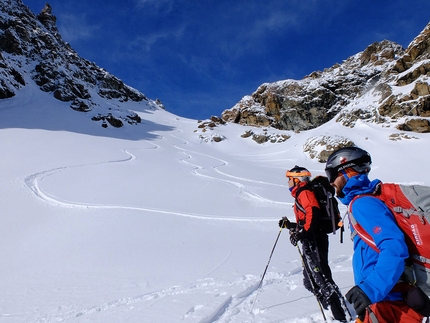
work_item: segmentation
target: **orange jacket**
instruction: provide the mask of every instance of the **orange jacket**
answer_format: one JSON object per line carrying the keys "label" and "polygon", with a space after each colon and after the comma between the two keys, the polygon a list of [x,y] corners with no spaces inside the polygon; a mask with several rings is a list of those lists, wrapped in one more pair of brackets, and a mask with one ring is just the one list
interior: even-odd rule
{"label": "orange jacket", "polygon": [[297,224],[303,228],[307,237],[308,238],[317,228],[321,215],[319,206],[318,202],[315,197],[314,193],[309,189],[303,188],[308,184],[305,182],[300,182],[292,189],[291,193],[294,198],[296,202],[294,206],[294,211],[296,218]]}

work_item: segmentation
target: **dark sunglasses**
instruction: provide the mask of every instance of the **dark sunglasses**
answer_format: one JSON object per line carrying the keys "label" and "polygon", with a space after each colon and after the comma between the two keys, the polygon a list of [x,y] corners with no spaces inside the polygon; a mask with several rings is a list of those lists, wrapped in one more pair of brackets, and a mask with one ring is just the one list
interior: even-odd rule
{"label": "dark sunglasses", "polygon": [[325,169],[325,172],[330,183],[333,183],[336,179],[338,176],[338,170],[335,168],[331,168],[329,169]]}

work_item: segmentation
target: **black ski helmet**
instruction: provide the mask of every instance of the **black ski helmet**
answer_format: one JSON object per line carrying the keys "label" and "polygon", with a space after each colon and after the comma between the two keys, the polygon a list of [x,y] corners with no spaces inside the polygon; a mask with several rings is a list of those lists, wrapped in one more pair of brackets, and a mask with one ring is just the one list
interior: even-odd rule
{"label": "black ski helmet", "polygon": [[286,177],[289,177],[296,178],[301,181],[306,181],[307,183],[310,179],[311,173],[306,168],[302,167],[296,165],[296,166],[286,172]]}
{"label": "black ski helmet", "polygon": [[348,168],[352,168],[354,170],[359,173],[368,173],[371,168],[371,158],[370,154],[366,151],[360,148],[356,147],[345,147],[333,152],[327,159],[325,171],[331,184],[337,178],[339,172]]}

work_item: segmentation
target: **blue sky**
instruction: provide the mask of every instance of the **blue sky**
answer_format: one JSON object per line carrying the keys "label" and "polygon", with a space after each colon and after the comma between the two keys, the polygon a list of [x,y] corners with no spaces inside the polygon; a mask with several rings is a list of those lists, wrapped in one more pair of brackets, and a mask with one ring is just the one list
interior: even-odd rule
{"label": "blue sky", "polygon": [[[167,110],[180,116],[196,119],[206,119],[213,115],[220,116],[223,110],[230,108],[244,96],[252,94],[262,83],[288,79],[300,79],[314,71],[332,66],[363,50],[374,42],[386,39],[396,42],[405,47],[419,34],[430,21],[430,1],[380,0],[337,0],[178,0],[48,0],[57,19],[57,25],[64,40],[70,43],[79,55],[95,63],[152,99],[160,98]],[[36,15],[42,10],[47,0],[22,0]]]}

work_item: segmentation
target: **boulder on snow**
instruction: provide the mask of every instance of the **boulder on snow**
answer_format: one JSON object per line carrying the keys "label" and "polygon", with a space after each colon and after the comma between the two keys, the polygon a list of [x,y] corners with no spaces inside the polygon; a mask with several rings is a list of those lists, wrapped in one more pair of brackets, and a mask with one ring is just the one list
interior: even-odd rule
{"label": "boulder on snow", "polygon": [[309,138],[306,142],[303,147],[303,151],[308,154],[310,158],[315,159],[322,163],[325,163],[330,155],[335,151],[341,148],[355,146],[354,142],[347,138],[340,136],[332,136],[322,135]]}

